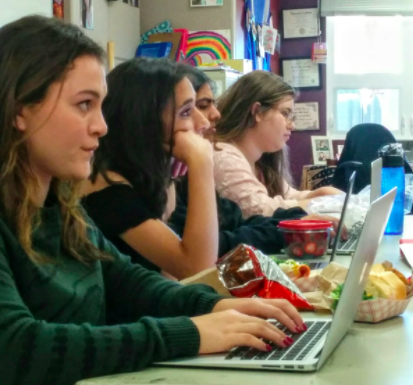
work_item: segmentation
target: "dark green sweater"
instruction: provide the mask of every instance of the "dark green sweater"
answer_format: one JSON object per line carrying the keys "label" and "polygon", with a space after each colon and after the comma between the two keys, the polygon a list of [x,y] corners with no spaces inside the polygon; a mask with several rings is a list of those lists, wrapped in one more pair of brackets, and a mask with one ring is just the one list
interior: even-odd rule
{"label": "dark green sweater", "polygon": [[67,256],[62,248],[60,211],[58,205],[42,209],[42,226],[33,234],[33,243],[36,250],[46,253],[55,260],[54,264],[37,265],[31,262],[6,224],[0,218],[0,385],[72,385],[80,379],[138,370],[155,361],[186,355],[196,355],[199,349],[199,332],[188,317],[208,313],[220,298],[210,287],[202,285],[186,286],[163,279],[159,274],[148,271],[138,265],[131,264],[129,258],[122,255],[93,227],[90,231],[90,238],[94,244],[114,256],[114,262],[97,262],[90,266],[86,266]]}

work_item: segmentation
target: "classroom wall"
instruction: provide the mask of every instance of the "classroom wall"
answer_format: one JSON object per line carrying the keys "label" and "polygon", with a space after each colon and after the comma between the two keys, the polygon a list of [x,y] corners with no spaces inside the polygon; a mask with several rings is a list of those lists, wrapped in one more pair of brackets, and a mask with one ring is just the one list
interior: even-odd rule
{"label": "classroom wall", "polygon": [[[288,144],[290,148],[291,169],[296,186],[300,185],[303,165],[313,164],[312,156],[311,135],[326,135],[326,65],[320,65],[322,72],[322,87],[320,90],[308,91],[301,91],[297,102],[312,102],[314,101],[319,103],[320,122],[320,131],[306,131],[302,132],[294,131]],[[312,43],[316,41],[316,38],[308,38],[304,39],[281,40],[281,58],[304,57],[311,57],[311,53]],[[282,28],[282,9],[293,9],[317,7],[317,0],[272,0],[272,12],[278,11],[278,26]],[[325,18],[322,18],[321,28],[322,32],[322,40],[326,39],[325,32],[326,34]],[[277,72],[277,63],[272,62],[272,68]]]}
{"label": "classroom wall", "polygon": [[22,17],[33,14],[39,14],[45,16],[52,16],[52,2],[49,0],[30,0],[29,2],[26,0],[0,0],[0,27],[8,23],[16,20]]}
{"label": "classroom wall", "polygon": [[190,7],[190,0],[140,0],[141,24],[141,33],[143,33],[166,19],[169,20],[174,28],[185,28],[190,31],[205,30],[231,30],[232,34],[233,58],[243,58],[244,54],[244,36],[241,22],[243,13],[242,11],[244,2],[243,0],[224,0],[223,6],[213,7]]}
{"label": "classroom wall", "polygon": [[[104,0],[94,0],[94,30],[82,29],[86,34],[97,42],[106,49],[108,40],[113,40],[115,43],[115,64],[134,57],[135,52],[140,40],[140,9],[129,5],[120,0],[111,2]],[[81,12],[79,0],[65,0],[65,19],[77,25],[81,25],[81,20],[80,16]]]}

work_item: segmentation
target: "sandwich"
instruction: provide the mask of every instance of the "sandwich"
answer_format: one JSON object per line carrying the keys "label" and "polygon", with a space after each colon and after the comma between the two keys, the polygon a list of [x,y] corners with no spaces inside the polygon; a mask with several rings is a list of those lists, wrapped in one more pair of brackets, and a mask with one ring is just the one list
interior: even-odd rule
{"label": "sandwich", "polygon": [[309,266],[307,264],[298,262],[292,259],[284,260],[273,258],[273,259],[278,265],[285,274],[291,279],[296,279],[300,278],[307,277],[310,275],[311,270]]}
{"label": "sandwich", "polygon": [[[406,299],[412,290],[412,287],[410,282],[401,272],[394,268],[390,262],[386,261],[384,263],[373,265],[364,291],[362,300],[369,300],[379,298],[395,300],[402,300]],[[331,297],[333,300],[333,310],[336,306],[341,295],[343,288],[343,284],[341,284],[331,293]]]}

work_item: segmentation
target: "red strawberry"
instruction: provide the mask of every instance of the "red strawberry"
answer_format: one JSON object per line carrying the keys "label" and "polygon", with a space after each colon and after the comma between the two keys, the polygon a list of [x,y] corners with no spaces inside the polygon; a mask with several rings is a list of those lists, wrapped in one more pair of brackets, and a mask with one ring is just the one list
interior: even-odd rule
{"label": "red strawberry", "polygon": [[317,244],[314,242],[309,242],[305,244],[304,249],[304,250],[306,254],[310,254],[312,255],[316,252],[317,248]]}
{"label": "red strawberry", "polygon": [[302,257],[303,255],[303,251],[302,247],[297,245],[292,248],[292,254],[296,257]]}
{"label": "red strawberry", "polygon": [[323,256],[325,252],[325,248],[324,244],[318,244],[318,245],[314,254],[316,256]]}

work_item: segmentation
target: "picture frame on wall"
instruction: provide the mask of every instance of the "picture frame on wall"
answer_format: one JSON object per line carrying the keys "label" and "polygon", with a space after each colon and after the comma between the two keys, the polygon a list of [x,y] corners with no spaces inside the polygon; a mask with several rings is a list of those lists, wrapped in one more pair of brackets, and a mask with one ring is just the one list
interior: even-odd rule
{"label": "picture frame on wall", "polygon": [[223,0],[190,0],[190,6],[193,7],[204,7],[219,6],[223,6]]}
{"label": "picture frame on wall", "polygon": [[283,10],[282,14],[283,26],[283,38],[286,39],[309,38],[314,37],[318,37],[320,34],[320,19],[319,12],[318,8],[303,8],[299,9],[287,9]]}
{"label": "picture frame on wall", "polygon": [[319,107],[319,102],[297,102],[294,106],[294,114],[295,118],[294,127],[293,131],[320,130]]}
{"label": "picture frame on wall", "polygon": [[340,159],[342,151],[344,147],[345,139],[334,139],[332,141],[333,157],[337,159],[337,160]]}
{"label": "picture frame on wall", "polygon": [[333,156],[332,146],[330,140],[325,136],[311,136],[312,145],[313,165],[326,165],[327,159],[331,159]]}
{"label": "picture frame on wall", "polygon": [[281,59],[281,63],[280,67],[284,80],[296,89],[309,90],[321,89],[322,85],[321,80],[322,79],[321,72],[321,68],[319,64],[312,61],[310,57],[297,57],[295,58]]}

